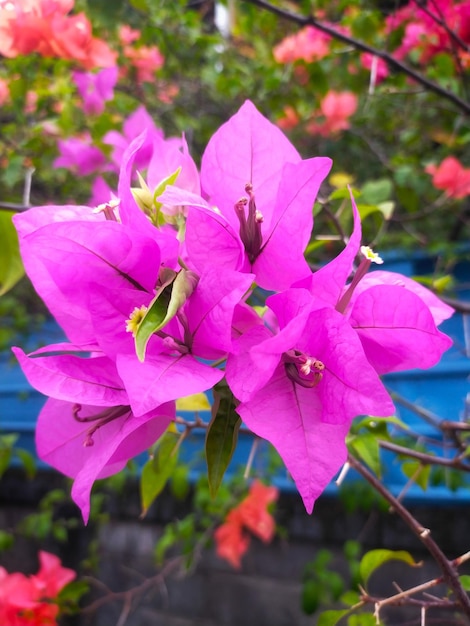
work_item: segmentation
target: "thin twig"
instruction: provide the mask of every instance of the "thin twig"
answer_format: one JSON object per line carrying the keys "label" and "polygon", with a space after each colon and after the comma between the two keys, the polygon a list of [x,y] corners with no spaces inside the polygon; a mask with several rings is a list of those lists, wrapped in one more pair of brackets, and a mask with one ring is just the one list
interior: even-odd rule
{"label": "thin twig", "polygon": [[470,472],[470,465],[462,462],[459,457],[449,459],[417,451],[394,443],[389,441],[379,440],[380,447],[394,452],[398,454],[419,460],[424,465],[439,465],[468,472]]}
{"label": "thin twig", "polygon": [[438,545],[431,536],[430,530],[422,526],[415,518],[390,492],[370,471],[351,454],[348,454],[348,460],[351,466],[368,481],[370,485],[392,506],[394,510],[403,520],[425,546],[441,569],[443,576],[443,580],[453,592],[457,601],[466,617],[470,620],[470,599],[460,582],[457,567],[454,561],[449,561]]}
{"label": "thin twig", "polygon": [[470,103],[421,74],[384,51],[369,45],[351,36],[337,30],[332,26],[321,21],[312,16],[305,17],[282,8],[275,6],[264,0],[244,0],[244,2],[257,6],[294,23],[302,27],[307,26],[311,26],[329,35],[335,39],[351,45],[356,49],[376,56],[382,59],[391,67],[405,74],[430,91],[451,102],[459,108],[465,114],[470,114]]}

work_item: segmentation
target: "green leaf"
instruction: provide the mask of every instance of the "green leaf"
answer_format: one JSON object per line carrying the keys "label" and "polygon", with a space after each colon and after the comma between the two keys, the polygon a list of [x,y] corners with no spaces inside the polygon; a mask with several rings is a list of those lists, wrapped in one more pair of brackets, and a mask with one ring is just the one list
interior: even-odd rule
{"label": "green leaf", "polygon": [[194,272],[182,269],[175,277],[173,270],[170,270],[167,278],[157,292],[148,309],[139,324],[135,336],[136,353],[140,361],[144,361],[146,348],[148,342],[152,334],[159,331],[177,314],[179,310],[194,290],[197,284],[198,278]]}
{"label": "green leaf", "polygon": [[391,201],[387,201],[376,204],[365,204],[359,203],[357,206],[362,222],[370,215],[376,214],[378,213],[383,219],[388,220],[390,219],[393,213],[395,207],[395,203]]}
{"label": "green leaf", "polygon": [[162,180],[157,186],[154,192],[153,197],[153,203],[156,209],[156,211],[154,219],[154,223],[158,224],[160,211],[163,204],[156,199],[161,195],[162,195],[168,185],[173,185],[176,181],[182,169],[181,165],[177,170]]}
{"label": "green leaf", "polygon": [[382,214],[385,220],[390,220],[393,214],[395,207],[395,202],[391,201],[386,201],[379,203],[377,206],[378,209]]}
{"label": "green leaf", "polygon": [[412,212],[417,211],[420,205],[420,199],[419,195],[415,190],[408,186],[396,186],[395,191],[397,197],[399,202],[408,212]]}
{"label": "green leaf", "polygon": [[362,418],[354,423],[355,428],[358,430],[364,427],[371,430],[375,432],[380,425],[385,425],[390,424],[395,425],[404,430],[409,430],[409,426],[404,422],[395,416],[385,417],[376,417],[368,416],[363,418]]}
{"label": "green leaf", "polygon": [[341,619],[343,617],[349,613],[351,609],[344,609],[342,610],[331,610],[321,613],[319,617],[317,622],[317,626],[335,626]]}
{"label": "green leaf", "polygon": [[417,564],[409,553],[405,551],[395,551],[383,549],[377,549],[368,552],[364,555],[360,563],[360,573],[364,586],[366,586],[370,576],[376,569],[385,563],[392,560],[398,560],[407,563],[411,566],[417,566]]}
{"label": "green leaf", "polygon": [[380,450],[379,441],[376,435],[372,433],[365,433],[353,436],[349,439],[348,444],[356,453],[362,461],[366,463],[375,474],[380,477],[381,473],[380,454]]}
{"label": "green leaf", "polygon": [[172,424],[164,435],[159,440],[155,446],[154,456],[147,461],[142,470],[140,485],[141,502],[142,510],[141,517],[145,516],[150,506],[163,489],[174,470],[177,464],[178,458],[178,445],[181,435],[177,432],[176,427]]}
{"label": "green leaf", "polygon": [[377,205],[389,200],[392,194],[393,188],[392,182],[386,178],[376,180],[367,182],[362,186],[360,200],[361,198],[361,203],[373,205]]}
{"label": "green leaf", "polygon": [[136,353],[140,361],[143,362],[145,358],[146,347],[151,335],[163,326],[163,322],[166,318],[169,304],[171,297],[171,286],[167,286],[157,293],[139,324],[135,337],[135,341]]}
{"label": "green leaf", "polygon": [[416,484],[424,491],[426,490],[429,484],[429,480],[431,471],[431,465],[424,465],[418,461],[414,460],[407,460],[402,463],[401,468],[404,474]]}
{"label": "green leaf", "polygon": [[208,479],[211,496],[215,497],[236,447],[241,420],[235,410],[236,404],[232,393],[224,381],[214,387],[214,403],[212,409],[212,418],[206,433],[205,450],[208,469]]}
{"label": "green leaf", "polygon": [[321,586],[315,580],[309,580],[304,583],[302,590],[301,601],[302,609],[308,616],[314,613],[318,607],[321,599],[322,594],[322,590]]}
{"label": "green leaf", "polygon": [[3,530],[0,530],[0,551],[2,551],[10,549],[14,544],[14,536],[13,534]]}
{"label": "green leaf", "polygon": [[146,13],[148,9],[146,0],[130,0],[130,5],[134,8],[142,12]]}
{"label": "green leaf", "polygon": [[470,591],[470,575],[460,575],[459,578],[460,583],[465,591]]}
{"label": "green leaf", "polygon": [[[346,199],[350,200],[350,193],[348,189],[346,188],[339,188],[341,189],[337,189],[331,193],[328,199],[331,200],[335,200],[339,199],[342,200]],[[354,195],[360,195],[360,191],[358,189],[354,188],[353,189]]]}
{"label": "green leaf", "polygon": [[33,478],[36,473],[36,464],[35,457],[30,453],[27,450],[19,448],[15,448],[14,452],[17,457],[22,461],[23,467],[28,478]]}
{"label": "green leaf", "polygon": [[347,605],[353,606],[359,602],[360,601],[360,597],[359,593],[355,591],[349,590],[342,594],[340,598],[340,602]]}
{"label": "green leaf", "polygon": [[189,473],[189,466],[181,464],[175,468],[171,478],[171,491],[174,497],[179,500],[184,500],[188,495],[190,490]]}
{"label": "green leaf", "polygon": [[83,596],[90,591],[89,583],[83,580],[77,580],[69,583],[62,588],[58,594],[57,599],[60,606],[66,606],[68,611],[70,611],[70,605],[72,605],[74,609],[79,610],[78,603]]}
{"label": "green leaf", "polygon": [[168,524],[164,529],[162,535],[155,546],[154,553],[157,565],[160,566],[163,564],[166,552],[176,543],[178,539],[174,524]]}
{"label": "green leaf", "polygon": [[24,270],[21,259],[17,233],[12,221],[13,212],[7,211],[0,211],[0,296],[4,294],[16,284],[24,274]]}
{"label": "green leaf", "polygon": [[0,435],[0,478],[8,468],[12,456],[13,448],[18,438],[18,434]]}

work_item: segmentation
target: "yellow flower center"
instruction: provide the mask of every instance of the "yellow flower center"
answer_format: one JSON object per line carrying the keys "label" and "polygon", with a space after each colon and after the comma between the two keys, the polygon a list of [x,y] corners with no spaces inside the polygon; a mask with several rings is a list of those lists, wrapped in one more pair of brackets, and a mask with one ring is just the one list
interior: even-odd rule
{"label": "yellow flower center", "polygon": [[140,307],[135,307],[130,316],[128,320],[126,320],[126,332],[130,332],[135,337],[138,329],[148,309],[144,304]]}

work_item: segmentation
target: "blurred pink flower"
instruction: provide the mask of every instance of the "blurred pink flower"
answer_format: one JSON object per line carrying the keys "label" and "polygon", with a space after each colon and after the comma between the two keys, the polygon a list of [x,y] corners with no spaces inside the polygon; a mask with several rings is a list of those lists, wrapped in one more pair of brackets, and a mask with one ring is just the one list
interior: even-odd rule
{"label": "blurred pink flower", "polygon": [[310,26],[306,26],[295,34],[285,38],[274,48],[273,52],[275,60],[279,63],[289,63],[301,59],[309,63],[323,58],[329,54],[329,44],[331,37]]}
{"label": "blurred pink flower", "polygon": [[40,550],[39,554],[40,568],[37,574],[29,577],[21,573],[8,573],[4,568],[0,567],[0,623],[5,626],[56,626],[59,608],[53,601],[64,586],[70,582],[76,577],[76,573],[70,569],[62,567],[59,558],[52,554]]}
{"label": "blurred pink flower", "polygon": [[153,151],[153,141],[163,137],[163,132],[156,127],[152,118],[143,105],[135,110],[124,122],[121,133],[115,130],[111,130],[104,136],[103,141],[106,144],[112,146],[113,150],[111,156],[113,167],[117,172],[120,169],[125,152],[133,140],[146,130],[146,137],[143,146],[139,151],[135,162],[135,166],[139,172],[148,167]]}
{"label": "blurred pink flower", "polygon": [[73,79],[83,100],[83,109],[86,114],[99,114],[103,112],[105,106],[105,102],[114,98],[114,87],[118,78],[118,68],[115,66],[109,68],[105,68],[97,73],[85,72],[72,72]]}
{"label": "blurred pink flower", "polygon": [[0,54],[12,58],[21,55],[36,52],[43,56],[75,60],[88,69],[95,67],[109,67],[115,65],[117,54],[103,41],[92,36],[92,30],[90,22],[84,13],[73,15],[66,15],[74,7],[74,0],[16,0],[0,4]]}
{"label": "blurred pink flower", "polygon": [[124,45],[128,45],[139,39],[142,33],[138,30],[134,29],[127,25],[121,25],[119,29],[119,33],[118,34],[120,42]]}
{"label": "blurred pink flower", "polygon": [[462,198],[470,194],[470,169],[464,168],[460,162],[453,155],[446,158],[437,166],[433,164],[426,166],[425,171],[432,176],[432,184],[438,189],[446,191],[448,196],[457,199]]}
{"label": "blurred pink flower", "polygon": [[296,127],[300,123],[300,118],[298,114],[292,106],[286,106],[283,111],[284,115],[277,120],[277,124],[280,128],[284,130],[288,130]]}
{"label": "blurred pink flower", "polygon": [[139,83],[146,82],[152,82],[155,78],[155,72],[163,66],[164,62],[164,58],[157,46],[142,46],[136,49],[127,45],[124,49],[124,54],[131,62],[137,71],[137,80]]}
{"label": "blurred pink flower", "polygon": [[89,134],[84,134],[80,137],[73,137],[63,140],[58,140],[58,146],[60,155],[53,163],[53,167],[58,168],[62,167],[70,170],[81,176],[85,176],[98,170],[102,171],[107,168],[105,155],[96,147],[92,145],[92,141]]}
{"label": "blurred pink flower", "polygon": [[[388,67],[386,63],[381,59],[369,53],[364,53],[360,55],[360,61],[363,68],[370,71],[375,71],[375,84],[378,84],[388,77],[389,73]],[[375,69],[373,70],[374,65]]]}
{"label": "blurred pink flower", "polygon": [[[313,115],[313,119],[307,126],[307,132],[320,135],[327,136],[349,128],[350,126],[349,118],[355,113],[358,103],[358,98],[354,93],[347,91],[341,92],[329,91],[320,103],[320,110]],[[315,118],[322,116],[325,120],[318,122]]]}
{"label": "blurred pink flower", "polygon": [[[426,63],[438,53],[445,52],[456,54],[452,40],[452,35],[459,37],[463,42],[470,43],[470,1],[457,2],[450,0],[435,0],[424,10],[411,2],[386,18],[385,34],[389,34],[401,27],[405,31],[400,45],[392,54],[398,59],[404,59],[411,51],[419,51],[419,63]],[[458,47],[457,54],[463,57],[467,54],[464,49]]]}
{"label": "blurred pink flower", "polygon": [[25,105],[24,108],[24,112],[28,114],[33,113],[36,111],[37,107],[38,96],[37,92],[30,90],[26,93]]}

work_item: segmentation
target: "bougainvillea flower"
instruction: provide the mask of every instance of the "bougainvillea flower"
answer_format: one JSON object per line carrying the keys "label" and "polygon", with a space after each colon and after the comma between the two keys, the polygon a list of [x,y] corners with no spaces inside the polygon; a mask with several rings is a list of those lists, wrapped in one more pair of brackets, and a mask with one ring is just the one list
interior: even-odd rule
{"label": "bougainvillea flower", "polygon": [[98,68],[112,67],[116,65],[117,53],[103,40],[93,37],[91,24],[84,12],[64,17],[55,14],[51,25],[54,35],[52,41],[44,40],[38,51],[45,56],[54,56],[77,61],[87,70]]}
{"label": "bougainvillea flower", "polygon": [[[180,397],[182,387],[187,395],[207,390],[220,381],[224,373],[198,360],[224,357],[232,346],[231,331],[235,308],[251,284],[253,276],[231,272],[221,272],[214,269],[201,276],[194,291],[169,325],[163,327],[164,338],[154,337],[142,363],[136,361],[135,351],[126,350],[122,346],[116,357],[117,368],[129,394],[131,405],[135,414],[148,411],[151,407]],[[108,335],[109,340],[121,346],[119,332],[110,324]],[[113,317],[111,301],[104,307],[108,312],[109,319]],[[112,302],[117,303],[124,297],[116,293]],[[98,341],[102,343],[102,336],[98,333]],[[107,321],[102,329],[106,333]]]}
{"label": "bougainvillea flower", "polygon": [[128,45],[139,39],[141,36],[141,31],[133,29],[129,25],[124,24],[119,27],[118,35],[120,42],[124,45]]}
{"label": "bougainvillea flower", "polygon": [[[337,133],[350,127],[350,123],[349,119],[356,111],[358,104],[358,98],[353,92],[341,92],[329,91],[320,103],[320,109],[318,113],[314,114],[312,121],[307,126],[307,131],[313,134],[318,134],[326,136]],[[322,116],[325,120],[317,121],[318,115]]]}
{"label": "bougainvillea flower", "polygon": [[6,2],[0,8],[0,53],[10,58],[35,52],[47,57],[56,57],[78,61],[86,69],[115,66],[117,54],[113,52],[106,42],[92,36],[91,24],[85,14],[67,15],[74,5],[73,0],[29,0],[21,2]]}
{"label": "bougainvillea flower", "polygon": [[419,63],[428,63],[436,54],[444,52],[463,58],[466,53],[463,45],[454,51],[453,36],[468,44],[470,40],[470,30],[469,26],[470,8],[468,1],[456,2],[445,0],[436,0],[431,7],[422,8],[411,2],[389,15],[386,19],[386,33],[389,34],[400,27],[404,32],[400,46],[393,51],[393,57],[402,59],[411,52],[418,53]]}
{"label": "bougainvillea flower", "polygon": [[214,540],[216,544],[216,552],[219,557],[225,560],[229,563],[236,569],[241,569],[241,557],[247,552],[250,542],[249,536],[244,532],[239,513],[237,510],[229,512],[229,513],[224,523],[217,528],[214,533]]}
{"label": "bougainvillea flower", "polygon": [[188,353],[183,354],[168,350],[159,354],[149,351],[144,362],[140,363],[135,355],[120,353],[116,358],[117,368],[129,394],[129,401],[134,414],[141,414],[152,410],[151,407],[174,400],[184,395],[190,395],[206,391],[211,388],[223,378],[223,371],[214,368],[201,362]]}
{"label": "bougainvillea flower", "polygon": [[273,486],[266,486],[258,480],[255,480],[250,487],[249,493],[237,507],[244,527],[266,544],[273,540],[275,529],[275,520],[268,510],[269,505],[275,502],[279,496],[279,492],[277,488]]}
{"label": "bougainvillea flower", "polygon": [[[393,405],[374,369],[368,363],[355,332],[340,313],[316,300],[304,289],[294,288],[268,298],[266,303],[276,316],[279,330],[274,334],[257,326],[241,337],[238,343],[239,349],[235,347],[228,359],[226,372],[227,380],[236,397],[244,402],[252,398],[272,377],[279,364],[284,364],[287,378],[309,390],[321,395],[321,421],[335,423],[351,419],[351,411],[355,415],[364,413],[380,415],[380,411],[393,411]],[[342,403],[349,406],[349,410],[337,409]],[[324,369],[334,375],[325,378]],[[362,377],[357,377],[358,367]],[[251,364],[248,368],[247,353]],[[317,385],[316,381],[322,381],[322,385]]]}
{"label": "bougainvillea flower", "polygon": [[310,26],[306,26],[293,35],[286,37],[274,48],[273,52],[275,60],[279,63],[291,63],[297,60],[301,59],[309,63],[320,60],[330,53],[330,48],[329,44],[331,40],[330,36]]}
{"label": "bougainvillea flower", "polygon": [[161,181],[181,168],[181,170],[175,182],[175,186],[196,194],[200,194],[200,186],[199,173],[196,164],[190,155],[187,143],[185,138],[179,139],[166,139],[160,137],[153,140],[153,154],[147,170],[147,183],[151,190],[155,189]]}
{"label": "bougainvillea flower", "polygon": [[80,95],[83,101],[83,110],[87,115],[94,114],[101,114],[104,110],[105,102],[113,99],[114,95],[114,88],[116,84],[118,76],[118,68],[115,66],[109,68],[105,68],[97,73],[75,71],[72,75]]}
{"label": "bougainvillea flower", "polygon": [[300,117],[296,110],[291,106],[285,106],[283,110],[283,116],[277,120],[277,124],[281,129],[285,130],[289,130],[295,128],[300,122]]}
{"label": "bougainvillea flower", "polygon": [[98,226],[94,221],[64,221],[46,225],[20,239],[21,252],[26,270],[37,291],[65,332],[70,341],[77,344],[89,344],[95,342],[94,324],[99,326],[99,320],[93,320],[88,306],[94,290],[99,290],[101,285],[118,289],[131,286],[144,294],[151,294],[157,283],[161,257],[160,250],[156,240],[113,221],[101,221]]}
{"label": "bougainvillea flower", "polygon": [[4,568],[0,567],[0,622],[6,626],[56,626],[60,607],[54,602],[62,588],[75,578],[76,574],[73,570],[62,567],[60,560],[54,555],[44,551],[39,551],[40,569],[36,575],[26,576],[21,573],[8,573]]}
{"label": "bougainvillea flower", "polygon": [[369,361],[379,374],[413,368],[428,368],[436,364],[452,343],[451,339],[437,329],[438,324],[452,315],[453,309],[441,301],[428,290],[411,279],[395,273],[379,272],[364,277],[372,262],[365,257],[350,284],[346,283],[352,271],[354,259],[359,251],[361,236],[361,225],[358,211],[353,198],[351,198],[354,216],[354,230],[346,247],[336,258],[316,272],[306,281],[299,283],[303,287],[307,287],[314,296],[328,303],[347,318],[359,337]]}
{"label": "bougainvillea flower", "polygon": [[93,180],[92,187],[92,193],[89,200],[89,206],[93,207],[97,207],[100,205],[105,205],[113,201],[113,199],[116,200],[112,189],[102,176],[98,176]]}
{"label": "bougainvillea flower", "polygon": [[248,530],[265,543],[269,543],[273,538],[275,531],[275,520],[266,508],[278,499],[278,490],[274,487],[267,487],[257,480],[252,483],[248,495],[233,509],[229,512],[223,524],[218,527],[214,533],[217,556],[229,562],[236,570],[241,568],[241,558],[249,547],[249,537],[243,530]]}
{"label": "bougainvillea flower", "polygon": [[315,500],[340,468],[346,457],[345,437],[353,418],[359,414],[388,415],[394,413],[394,406],[376,372],[367,359],[358,336],[343,316],[331,307],[318,304],[306,290],[298,288],[268,297],[267,304],[277,317],[279,331],[275,334],[258,326],[242,336],[227,361],[226,378],[234,394],[242,403],[236,408],[243,421],[253,432],[272,443],[282,458],[293,478],[309,513]]}
{"label": "bougainvillea flower", "polygon": [[293,146],[279,129],[260,114],[251,102],[247,101],[234,116],[213,135],[203,155],[201,170],[201,185],[206,201],[183,191],[169,189],[158,199],[164,203],[190,206],[187,221],[185,242],[190,260],[196,269],[200,271],[213,264],[231,269],[255,274],[257,283],[262,287],[274,290],[286,288],[310,272],[304,257],[304,250],[309,240],[313,222],[312,207],[321,184],[331,168],[331,159],[320,157],[302,160]]}
{"label": "bougainvillea flower", "polygon": [[74,345],[69,348],[74,354],[51,355],[47,353],[65,349],[64,345],[53,345],[39,350],[27,356],[18,347],[13,350],[30,384],[46,395],[50,396],[39,416],[36,429],[36,445],[39,458],[73,479],[72,498],[81,509],[84,520],[88,521],[91,489],[94,481],[120,471],[130,459],[150,447],[165,431],[175,416],[175,403],[163,403],[140,415],[134,415],[129,398],[113,361],[104,356],[85,358],[76,355],[80,348]]}
{"label": "bougainvillea flower", "polygon": [[[167,403],[141,416],[134,416],[129,405],[105,408],[95,406],[49,399],[39,415],[36,432],[36,444],[39,457],[62,473],[74,479],[71,496],[81,510],[84,521],[88,521],[90,506],[89,500],[92,486],[94,481],[114,474],[122,470],[128,461],[146,450],[159,439],[175,416],[175,403]],[[92,441],[89,437],[89,432],[99,424],[101,419],[101,425],[92,433]]]}
{"label": "bougainvillea flower", "polygon": [[47,597],[52,598],[56,597],[61,590],[70,582],[76,578],[76,572],[71,569],[63,567],[59,558],[55,555],[45,551],[39,551],[38,555],[40,567],[37,573],[31,577],[35,584],[40,591],[41,597]]}
{"label": "bougainvillea flower", "polygon": [[464,168],[460,162],[455,157],[449,156],[444,159],[438,166],[431,164],[425,167],[425,171],[432,176],[432,182],[435,187],[446,192],[448,196],[457,199],[465,197],[470,194],[470,168]]}
{"label": "bougainvillea flower", "polygon": [[104,222],[105,218],[104,212],[94,212],[89,206],[79,205],[46,205],[31,208],[24,212],[16,214],[13,218],[14,224],[20,238],[20,240],[30,234],[42,227],[52,223],[59,222],[83,221]]}
{"label": "bougainvillea flower", "polygon": [[165,60],[157,46],[141,46],[136,48],[131,46],[125,46],[123,51],[124,55],[130,62],[133,65],[137,72],[137,83],[152,82],[155,80],[155,74],[163,65]]}
{"label": "bougainvillea flower", "polygon": [[89,134],[85,134],[80,137],[73,137],[63,140],[58,140],[58,147],[60,156],[54,160],[53,167],[58,168],[63,167],[81,176],[85,176],[93,173],[97,171],[103,171],[107,169],[106,164],[106,157],[96,146],[92,145],[92,141]]}
{"label": "bougainvillea flower", "polygon": [[103,139],[104,143],[112,146],[113,150],[111,155],[111,159],[117,171],[120,171],[125,152],[129,147],[133,140],[146,131],[145,140],[136,158],[135,166],[140,171],[146,169],[150,161],[153,151],[153,139],[163,138],[163,132],[155,126],[153,119],[146,110],[144,106],[141,106],[124,121],[122,134],[114,130],[107,132]]}
{"label": "bougainvillea flower", "polygon": [[362,53],[360,56],[360,62],[362,66],[369,71],[374,74],[374,79],[370,81],[374,84],[378,84],[387,78],[390,72],[389,71],[387,63],[382,59],[376,56],[369,53]]}

